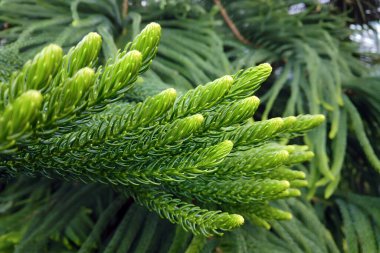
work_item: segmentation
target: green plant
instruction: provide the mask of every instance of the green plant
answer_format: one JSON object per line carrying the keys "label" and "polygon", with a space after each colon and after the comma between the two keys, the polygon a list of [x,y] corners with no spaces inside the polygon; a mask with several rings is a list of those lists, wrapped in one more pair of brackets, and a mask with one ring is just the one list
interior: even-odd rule
{"label": "green plant", "polygon": [[[336,191],[342,177],[341,172],[345,165],[345,154],[350,147],[348,143],[348,132],[352,121],[356,130],[349,135],[352,139],[355,135],[365,156],[373,169],[379,172],[380,166],[379,159],[376,154],[376,143],[369,141],[373,132],[369,129],[365,129],[363,120],[371,124],[372,119],[367,119],[357,113],[356,105],[352,103],[358,94],[347,91],[353,89],[368,89],[370,85],[367,80],[368,69],[357,56],[357,47],[347,38],[352,32],[346,25],[348,18],[342,14],[336,13],[336,8],[307,0],[304,4],[304,10],[289,16],[289,10],[299,1],[288,1],[284,0],[276,4],[270,1],[228,1],[224,4],[229,16],[241,33],[251,44],[236,43],[236,40],[227,39],[225,44],[232,48],[232,56],[236,66],[241,67],[263,61],[267,61],[277,66],[278,74],[262,97],[266,109],[261,113],[264,119],[273,113],[285,116],[296,113],[320,113],[326,115],[328,120],[321,128],[306,137],[312,151],[317,154],[317,158],[313,160],[309,170],[309,198],[314,196],[318,187],[324,187],[326,199]],[[368,106],[369,114],[377,112],[376,106]],[[379,103],[378,98],[374,98],[370,100],[374,105]],[[289,99],[280,99],[287,96]],[[361,97],[363,101],[367,98]]]}
{"label": "green plant", "polygon": [[211,235],[240,226],[244,221],[242,216],[199,207],[187,201],[195,198],[203,206],[218,204],[222,210],[245,214],[259,225],[269,226],[267,219],[290,219],[290,215],[268,205],[270,200],[301,195],[297,188],[306,185],[304,173],[290,170],[287,166],[307,160],[313,156],[304,146],[282,145],[269,141],[279,137],[286,138],[303,132],[323,122],[324,116],[303,116],[254,122],[250,119],[258,106],[259,100],[251,95],[270,73],[271,69],[267,64],[241,71],[233,76],[226,76],[192,90],[177,98],[175,89],[169,89],[136,104],[119,102],[137,79],[137,75],[147,70],[156,52],[160,36],[160,27],[153,23],[145,28],[125,50],[120,52],[103,67],[92,68],[101,45],[101,38],[92,32],[64,56],[60,47],[52,45],[45,48],[0,86],[3,99],[1,118],[2,131],[1,135],[2,173],[13,175],[23,174],[28,175],[42,174],[49,177],[59,177],[86,182],[98,182],[112,185],[169,220],[197,234]]}
{"label": "green plant", "polygon": [[[360,8],[374,9],[370,1],[359,2],[350,13],[340,13],[333,5],[303,0],[304,8],[290,15],[288,10],[301,1],[172,1],[123,1],[119,0],[71,1],[0,0],[0,69],[1,93],[5,100],[0,99],[3,123],[11,118],[16,120],[5,126],[2,134],[1,175],[9,181],[0,184],[0,252],[19,252],[240,252],[338,252],[376,251],[379,232],[375,209],[367,204],[377,202],[379,176],[375,169],[378,162],[379,113],[378,78],[375,73],[369,77],[368,66],[376,64],[376,54],[360,53],[349,37],[348,23],[367,21],[376,15],[366,15]],[[322,112],[328,119],[317,129],[307,134],[304,140],[316,155],[311,164],[291,166],[286,160],[298,156],[311,159],[311,153],[300,146],[286,145],[289,139],[300,134],[279,132],[263,142],[243,144],[235,139],[237,130],[270,123],[277,127],[278,118],[267,121],[243,120],[251,117],[257,106],[257,98],[227,98],[228,94],[241,76],[250,79],[258,69],[269,71],[268,65],[248,68],[262,62],[270,62],[274,69],[263,88],[251,87],[262,103],[255,113],[255,120],[283,114],[284,122],[292,123],[294,113]],[[139,34],[141,26],[157,21],[164,28],[158,52],[152,51],[155,59],[150,66],[150,58],[141,57],[140,77],[115,86],[107,85],[102,74],[113,76],[112,65],[136,47],[124,46]],[[91,39],[100,38],[92,31],[99,33],[104,41],[94,48],[101,53],[90,56],[92,62],[84,63],[84,70],[66,70],[54,59],[56,74],[32,81],[25,78],[34,68],[22,65],[43,49],[55,54],[59,59],[85,35],[91,33]],[[202,226],[190,227],[196,233],[222,233],[219,221],[239,221],[242,214],[248,224],[218,237],[195,236],[147,211],[132,200],[131,196],[175,222],[182,215]],[[299,195],[299,188],[306,185],[305,174],[309,185],[302,192],[309,195],[307,200],[277,200],[282,194],[248,191],[286,177],[290,183],[290,195]],[[181,140],[173,140],[176,146],[158,145],[166,142],[166,131],[176,122],[188,126],[190,135]],[[196,105],[215,99],[215,103],[198,111],[193,108],[187,115],[175,114],[181,98]],[[215,217],[214,224],[185,213],[196,209],[206,217]],[[164,103],[157,119],[149,108]],[[251,180],[241,180],[230,172],[246,175],[248,166]],[[98,100],[90,94],[98,89],[108,90]],[[220,119],[211,113],[217,110],[232,117]],[[40,90],[26,92],[25,80]],[[220,159],[214,162],[199,157],[212,156],[212,150]],[[171,205],[184,207],[174,215],[167,207]],[[218,98],[205,95],[218,86]],[[348,20],[347,16],[356,13],[362,15],[356,20]],[[233,109],[244,109],[239,117],[234,118]],[[10,79],[17,88],[8,93]],[[265,169],[276,164],[282,166],[270,171]],[[20,110],[24,102],[32,110]],[[292,143],[302,144],[302,138],[295,138]],[[121,170],[130,174],[120,180]],[[137,52],[130,63],[139,62]],[[279,221],[275,218],[289,219],[292,213],[292,221]],[[65,87],[77,87],[71,94]],[[46,54],[40,53],[40,61],[45,61]],[[203,168],[206,162],[217,166]],[[254,105],[251,112],[246,108],[250,103]],[[40,179],[41,174],[55,179]],[[199,100],[191,101],[194,94],[199,96]],[[224,131],[231,131],[229,135],[219,136]],[[48,103],[59,97],[58,104]],[[182,225],[188,228],[190,224],[181,220]],[[51,43],[59,45],[42,49]],[[340,7],[340,1],[330,1]],[[217,209],[226,213],[218,216]],[[186,105],[179,110],[186,113]],[[227,122],[230,126],[217,127]],[[130,151],[137,147],[138,154]],[[264,199],[251,199],[259,195]]]}

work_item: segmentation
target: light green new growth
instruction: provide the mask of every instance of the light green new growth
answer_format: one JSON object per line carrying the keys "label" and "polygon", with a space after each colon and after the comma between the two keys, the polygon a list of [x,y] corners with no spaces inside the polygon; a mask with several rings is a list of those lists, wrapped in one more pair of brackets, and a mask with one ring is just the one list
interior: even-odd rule
{"label": "light green new growth", "polygon": [[322,123],[325,117],[321,115],[306,115],[253,122],[252,117],[259,105],[259,99],[253,95],[260,85],[271,73],[270,65],[266,64],[240,71],[236,75],[222,77],[178,96],[173,88],[168,89],[139,103],[129,103],[124,99],[139,75],[147,70],[157,52],[161,29],[158,24],[151,23],[128,46],[103,66],[96,68],[97,56],[101,47],[101,37],[95,33],[89,34],[64,56],[61,48],[55,45],[46,47],[6,82],[0,84],[1,103],[0,108],[0,173],[4,175],[38,175],[107,184],[124,193],[161,216],[196,234],[217,235],[242,225],[245,217],[260,225],[269,227],[268,221],[275,219],[291,219],[290,214],[270,206],[270,201],[301,195],[299,188],[307,185],[304,173],[290,169],[292,165],[310,160],[314,155],[304,146],[276,144],[276,140],[300,135]]}
{"label": "light green new growth", "polygon": [[28,90],[16,99],[12,103],[7,105],[4,110],[0,114],[0,124],[1,128],[0,135],[0,153],[5,153],[10,152],[15,145],[16,141],[20,140],[25,139],[31,135],[31,131],[35,124],[41,108],[42,101],[42,97],[41,93],[35,90]]}

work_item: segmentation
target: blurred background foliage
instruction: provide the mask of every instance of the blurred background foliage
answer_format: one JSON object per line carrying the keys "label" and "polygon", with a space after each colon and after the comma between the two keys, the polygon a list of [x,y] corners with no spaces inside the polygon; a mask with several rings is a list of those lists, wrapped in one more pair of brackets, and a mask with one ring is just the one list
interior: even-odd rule
{"label": "blurred background foliage", "polygon": [[125,99],[131,101],[139,101],[171,86],[181,92],[226,74],[231,74],[242,68],[268,62],[274,67],[274,72],[259,93],[263,106],[256,119],[306,113],[321,113],[327,115],[327,122],[304,139],[317,156],[313,161],[300,167],[308,176],[309,186],[300,199],[280,202],[282,208],[292,210],[294,217],[292,221],[273,222],[270,231],[249,224],[220,238],[208,238],[196,237],[165,221],[129,200],[124,199],[107,187],[34,178],[11,179],[0,183],[0,252],[380,252],[380,130],[380,54],[379,31],[380,4],[378,0],[303,0],[256,1],[146,0],[137,1],[105,0],[0,0],[0,82],[48,43],[57,43],[67,50],[89,32],[96,31],[104,38],[102,53],[105,58],[112,57],[149,22],[158,22],[164,30],[157,57],[152,66]]}

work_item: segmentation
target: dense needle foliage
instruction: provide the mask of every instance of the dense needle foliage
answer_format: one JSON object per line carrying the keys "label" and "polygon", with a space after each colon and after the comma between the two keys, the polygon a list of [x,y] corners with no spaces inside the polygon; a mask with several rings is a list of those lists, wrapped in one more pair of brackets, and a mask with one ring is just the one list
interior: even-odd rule
{"label": "dense needle foliage", "polygon": [[379,149],[380,82],[372,68],[378,60],[378,55],[359,51],[350,38],[348,23],[366,24],[377,17],[375,1],[332,1],[329,5],[315,1],[125,1],[117,0],[71,1],[0,0],[0,40],[0,173],[3,180],[0,195],[0,252],[324,252],[377,252],[380,248]]}

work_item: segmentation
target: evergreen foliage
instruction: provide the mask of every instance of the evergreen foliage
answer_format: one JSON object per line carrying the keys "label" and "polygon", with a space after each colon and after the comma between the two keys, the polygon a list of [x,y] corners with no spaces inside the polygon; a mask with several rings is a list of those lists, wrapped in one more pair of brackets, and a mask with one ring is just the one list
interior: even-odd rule
{"label": "evergreen foliage", "polygon": [[376,1],[330,1],[329,5],[314,1],[193,1],[124,1],[120,0],[74,1],[0,0],[0,114],[0,175],[5,181],[0,184],[0,252],[376,252],[380,250],[378,213],[379,179],[379,76],[371,67],[378,62],[378,55],[359,51],[351,39],[352,31],[346,24],[376,22]]}
{"label": "evergreen foliage", "polygon": [[[277,5],[264,1],[246,1],[230,2],[226,1],[224,6],[240,31],[252,44],[248,46],[228,41],[227,45],[234,47],[238,67],[253,64],[264,60],[275,64],[280,61],[288,62],[279,69],[278,77],[266,92],[262,99],[266,106],[262,116],[266,118],[274,111],[277,116],[280,112],[285,116],[297,113],[321,113],[327,116],[328,122],[307,138],[318,158],[312,161],[309,180],[309,198],[314,195],[317,187],[325,186],[325,197],[331,196],[339,183],[345,153],[348,148],[347,141],[347,130],[349,122],[355,122],[357,129],[363,120],[361,116],[356,113],[352,103],[352,97],[346,94],[347,83],[365,83],[366,79],[360,79],[368,75],[368,70],[355,55],[358,51],[352,44],[344,39],[352,32],[346,27],[346,18],[340,14],[334,15],[329,14],[329,5],[322,6],[316,3],[307,2],[305,11],[297,15],[283,15],[289,11],[287,7],[291,1],[282,1]],[[355,134],[362,147],[363,151],[371,165],[375,170],[379,171],[379,159],[374,150],[376,144],[368,141],[367,133],[362,126],[360,131],[356,129]],[[278,106],[284,102],[277,98],[285,94],[289,96],[283,106]],[[275,23],[285,24],[280,27]],[[259,15],[266,12],[265,17]],[[252,53],[246,54],[249,49]]]}
{"label": "evergreen foliage", "polygon": [[[177,98],[174,88],[164,91],[137,104],[131,105],[120,102],[115,106],[110,105],[122,98],[136,80],[138,73],[143,73],[149,66],[156,52],[160,34],[160,26],[154,23],[145,28],[125,50],[120,52],[103,67],[91,68],[101,47],[101,37],[92,32],[63,56],[61,48],[55,45],[48,46],[16,72],[1,87],[3,97],[2,128],[2,174],[16,175],[20,174],[29,175],[42,174],[48,177],[59,177],[86,182],[97,182],[112,185],[172,222],[177,223],[196,234],[211,235],[240,226],[245,221],[241,215],[204,209],[185,201],[195,198],[201,203],[217,203],[223,211],[225,204],[233,204],[232,212],[255,213],[262,224],[267,219],[286,219],[291,217],[275,209],[272,214],[245,206],[256,205],[269,208],[267,201],[300,195],[298,188],[307,185],[304,174],[284,170],[285,166],[305,161],[312,157],[306,147],[298,146],[275,145],[269,141],[277,137],[286,137],[306,131],[322,123],[324,119],[323,115],[280,118],[265,121],[251,122],[250,119],[258,107],[259,99],[251,95],[272,71],[268,63],[252,68],[233,76],[226,76],[192,90]],[[253,151],[258,159],[250,159]],[[267,156],[272,162],[260,159]],[[278,167],[283,173],[276,172]]]}

